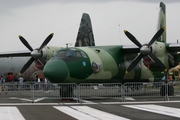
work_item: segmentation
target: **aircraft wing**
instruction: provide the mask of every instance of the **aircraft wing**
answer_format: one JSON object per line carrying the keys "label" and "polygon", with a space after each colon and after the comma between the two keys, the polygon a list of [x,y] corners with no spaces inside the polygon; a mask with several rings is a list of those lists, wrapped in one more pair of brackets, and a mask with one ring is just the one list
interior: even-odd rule
{"label": "aircraft wing", "polygon": [[169,52],[179,52],[180,50],[180,43],[167,43],[166,47]]}
{"label": "aircraft wing", "polygon": [[31,52],[29,50],[25,50],[23,51],[18,51],[4,52],[0,52],[0,57],[22,57],[31,56]]}
{"label": "aircraft wing", "polygon": [[134,45],[124,45],[122,48],[123,52],[128,53],[139,53],[140,52],[138,46]]}
{"label": "aircraft wing", "polygon": [[[176,53],[180,54],[180,43],[166,43],[166,48],[168,52],[178,52]],[[128,53],[139,53],[140,52],[138,47],[135,45],[124,45],[122,48],[123,52]]]}

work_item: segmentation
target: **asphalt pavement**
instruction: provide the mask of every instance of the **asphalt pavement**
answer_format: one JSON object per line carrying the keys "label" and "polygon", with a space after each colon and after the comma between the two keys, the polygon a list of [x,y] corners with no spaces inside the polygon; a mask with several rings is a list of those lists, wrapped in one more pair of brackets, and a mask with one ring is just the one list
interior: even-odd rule
{"label": "asphalt pavement", "polygon": [[73,120],[77,119],[82,120],[113,120],[162,120],[171,119],[175,120],[180,118],[179,111],[180,113],[180,103],[179,98],[170,98],[170,101],[165,101],[158,97],[149,99],[145,98],[140,98],[136,99],[132,98],[126,98],[125,102],[122,102],[121,99],[89,99],[78,101],[76,99],[72,100],[49,99],[45,98],[40,98],[35,100],[33,104],[30,99],[26,99],[13,97],[7,98],[0,98],[0,113],[1,119],[6,120],[32,120]]}

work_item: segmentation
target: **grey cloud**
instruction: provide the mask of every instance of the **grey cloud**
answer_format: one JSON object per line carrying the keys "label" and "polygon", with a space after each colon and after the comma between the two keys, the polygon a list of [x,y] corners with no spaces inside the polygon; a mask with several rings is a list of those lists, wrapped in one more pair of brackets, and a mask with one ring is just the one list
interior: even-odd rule
{"label": "grey cloud", "polygon": [[141,2],[158,3],[162,1],[163,2],[166,4],[167,3],[171,3],[180,2],[180,0],[10,0],[12,1],[6,0],[0,0],[0,13],[5,13],[9,12],[13,9],[24,7],[30,6],[32,5],[36,5],[48,3],[53,3],[53,2],[58,4],[62,4],[77,3],[93,3],[91,4],[95,3],[97,4],[117,1],[121,1],[126,2],[126,1]]}
{"label": "grey cloud", "polygon": [[180,2],[179,0],[10,0],[12,1],[6,0],[0,0],[0,6],[6,8],[11,8],[20,7],[33,5],[37,4],[50,3],[54,2],[59,3],[103,3],[107,2],[122,1],[126,2],[127,1],[142,2],[157,3],[161,2],[161,1],[165,3],[169,3]]}
{"label": "grey cloud", "polygon": [[175,3],[180,2],[179,0],[130,0],[132,1],[143,2],[156,3],[164,2],[165,4],[168,3]]}

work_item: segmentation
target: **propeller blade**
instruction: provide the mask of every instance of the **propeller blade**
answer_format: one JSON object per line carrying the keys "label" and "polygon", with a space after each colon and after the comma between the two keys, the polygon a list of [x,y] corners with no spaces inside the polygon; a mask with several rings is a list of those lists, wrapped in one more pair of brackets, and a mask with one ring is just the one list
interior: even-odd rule
{"label": "propeller blade", "polygon": [[35,58],[31,57],[28,62],[24,65],[20,72],[21,74],[25,72],[33,62],[35,60],[33,59]]}
{"label": "propeller blade", "polygon": [[27,41],[20,35],[18,36],[22,43],[31,51],[33,51],[32,47],[31,47]]}
{"label": "propeller blade", "polygon": [[139,54],[131,63],[127,69],[126,72],[126,74],[132,70],[139,62],[143,57],[143,54]]}
{"label": "propeller blade", "polygon": [[43,47],[47,45],[52,38],[54,34],[55,33],[51,33],[44,41],[41,46],[40,46],[38,51],[40,51]]}
{"label": "propeller blade", "polygon": [[129,32],[125,30],[124,31],[125,35],[135,44],[140,48],[142,47],[141,43],[139,43],[139,41]]}
{"label": "propeller blade", "polygon": [[159,30],[153,37],[149,43],[148,46],[149,48],[154,42],[156,40],[161,36],[165,29],[164,27],[160,29]]}
{"label": "propeller blade", "polygon": [[158,66],[164,70],[165,72],[167,70],[165,65],[154,55],[151,53],[149,55],[151,58],[155,63],[156,65],[157,63],[157,67]]}
{"label": "propeller blade", "polygon": [[46,63],[46,61],[44,59],[40,58],[38,58],[39,62],[43,65],[47,64]]}

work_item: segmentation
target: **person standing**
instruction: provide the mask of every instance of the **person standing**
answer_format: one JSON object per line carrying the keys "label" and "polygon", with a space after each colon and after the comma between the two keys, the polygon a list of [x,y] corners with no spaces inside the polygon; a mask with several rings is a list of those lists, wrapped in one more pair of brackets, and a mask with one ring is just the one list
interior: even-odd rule
{"label": "person standing", "polygon": [[44,89],[47,90],[47,79],[45,77],[44,82]]}
{"label": "person standing", "polygon": [[18,78],[20,86],[20,90],[23,90],[23,83],[24,79],[21,74],[19,78]]}
{"label": "person standing", "polygon": [[2,88],[2,84],[1,86],[2,82],[2,75],[0,78],[0,94],[1,96]]}
{"label": "person standing", "polygon": [[13,82],[13,75],[11,74],[9,74],[8,78],[10,82]]}
{"label": "person standing", "polygon": [[38,90],[42,89],[41,88],[41,84],[40,86],[41,81],[39,76],[37,80],[38,84]]}
{"label": "person standing", "polygon": [[5,83],[5,80],[3,76],[1,76],[1,80],[0,78],[1,83]]}
{"label": "person standing", "polygon": [[1,90],[0,94],[2,91],[5,91],[6,95],[7,93],[7,86],[4,85],[5,81],[4,77],[2,75],[0,78],[0,82],[1,86],[0,84],[0,92]]}

